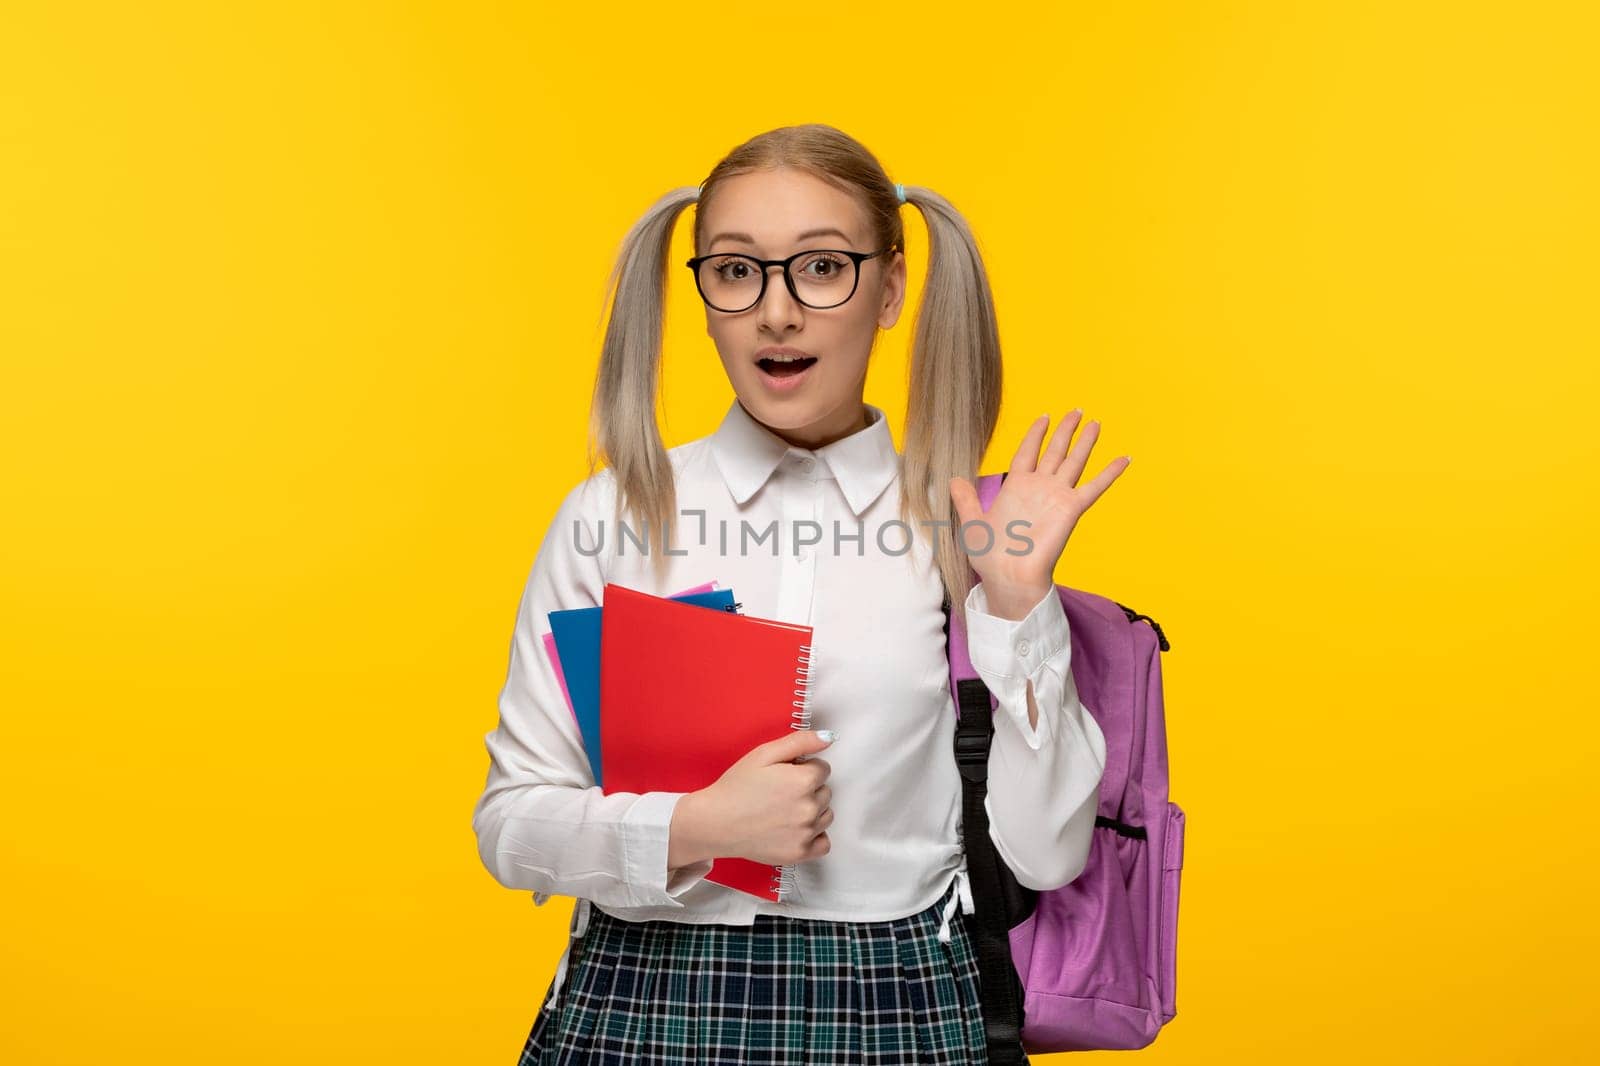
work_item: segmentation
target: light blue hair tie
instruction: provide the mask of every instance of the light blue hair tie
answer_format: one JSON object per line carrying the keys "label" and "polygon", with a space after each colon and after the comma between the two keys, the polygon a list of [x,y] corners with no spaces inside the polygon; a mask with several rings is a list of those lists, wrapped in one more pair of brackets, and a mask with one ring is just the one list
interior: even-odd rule
{"label": "light blue hair tie", "polygon": [[899,203],[904,204],[906,201],[903,184],[898,183],[895,185],[896,195]]}

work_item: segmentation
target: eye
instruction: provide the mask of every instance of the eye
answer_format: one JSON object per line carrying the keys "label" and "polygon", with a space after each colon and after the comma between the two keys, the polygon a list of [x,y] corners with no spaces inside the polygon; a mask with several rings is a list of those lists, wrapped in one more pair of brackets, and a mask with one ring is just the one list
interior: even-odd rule
{"label": "eye", "polygon": [[745,280],[752,272],[752,266],[748,261],[738,258],[730,258],[712,262],[711,268],[722,279],[728,281]]}
{"label": "eye", "polygon": [[812,280],[827,280],[837,277],[850,264],[849,260],[827,253],[817,253],[813,257],[803,260],[799,270],[807,273]]}

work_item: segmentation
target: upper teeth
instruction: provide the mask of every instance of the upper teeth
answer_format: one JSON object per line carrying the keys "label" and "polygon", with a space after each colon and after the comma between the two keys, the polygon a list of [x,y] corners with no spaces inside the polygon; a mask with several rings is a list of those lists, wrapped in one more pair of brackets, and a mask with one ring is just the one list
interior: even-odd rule
{"label": "upper teeth", "polygon": [[764,357],[773,361],[786,362],[796,361],[803,358],[808,358],[808,356],[781,354],[775,354]]}

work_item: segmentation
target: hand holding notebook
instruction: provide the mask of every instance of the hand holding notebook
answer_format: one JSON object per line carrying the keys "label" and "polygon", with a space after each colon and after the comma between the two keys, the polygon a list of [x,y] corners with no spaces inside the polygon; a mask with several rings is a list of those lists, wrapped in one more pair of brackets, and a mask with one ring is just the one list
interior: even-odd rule
{"label": "hand holding notebook", "polygon": [[[824,731],[784,729],[783,734],[758,745],[727,768],[714,783],[684,797],[686,853],[674,863],[669,858],[669,867],[686,865],[708,855],[735,855],[777,866],[819,860],[832,850],[827,831],[834,819],[829,761],[819,758],[833,742],[832,734]],[[691,852],[687,840],[699,840],[701,851]],[[673,816],[673,844],[677,843],[678,815]]]}
{"label": "hand holding notebook", "polygon": [[[758,746],[788,731],[810,728],[808,692],[812,627],[697,607],[610,583],[604,587],[601,659],[601,745],[605,792],[697,791],[714,784],[727,769]],[[793,869],[738,857],[716,857],[707,880],[776,901],[793,890]]]}

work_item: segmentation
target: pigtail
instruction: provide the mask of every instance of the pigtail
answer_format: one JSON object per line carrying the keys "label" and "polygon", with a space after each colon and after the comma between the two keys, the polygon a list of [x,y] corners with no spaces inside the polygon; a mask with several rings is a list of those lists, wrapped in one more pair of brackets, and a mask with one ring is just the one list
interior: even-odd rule
{"label": "pigtail", "polygon": [[591,403],[589,465],[591,477],[602,459],[610,466],[617,488],[614,536],[619,536],[624,510],[628,512],[630,529],[647,540],[655,566],[661,570],[667,563],[663,531],[672,527],[676,509],[675,476],[658,425],[665,299],[672,234],[678,216],[699,198],[699,187],[689,186],[673,189],[654,203],[624,237],[606,288],[612,302]]}
{"label": "pigtail", "polygon": [[[905,198],[922,212],[929,234],[929,264],[914,326],[909,371],[909,394],[902,452],[902,519],[914,528],[936,532],[933,557],[952,602],[952,611],[965,623],[964,602],[974,583],[969,560],[959,535],[959,519],[948,489],[952,476],[974,480],[998,420],[1002,390],[1002,363],[995,304],[981,256],[968,224],[950,202],[925,187],[906,185]],[[1005,531],[995,530],[992,550],[1000,550]],[[928,520],[947,523],[938,527],[924,526]],[[982,540],[974,534],[975,548]]]}

